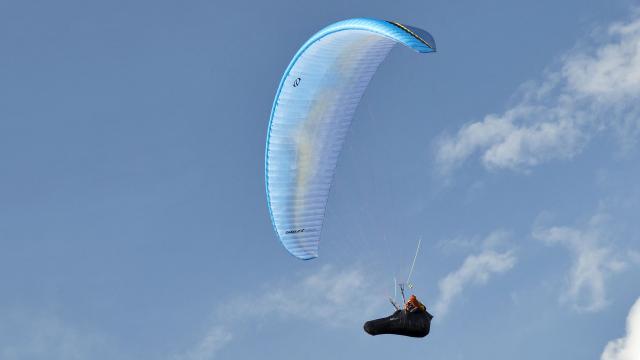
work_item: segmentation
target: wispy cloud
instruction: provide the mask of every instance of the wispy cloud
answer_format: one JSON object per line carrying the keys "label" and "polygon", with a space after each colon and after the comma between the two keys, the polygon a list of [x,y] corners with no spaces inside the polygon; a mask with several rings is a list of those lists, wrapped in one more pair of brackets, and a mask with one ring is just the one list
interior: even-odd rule
{"label": "wispy cloud", "polygon": [[470,237],[460,236],[448,239],[441,240],[437,242],[436,247],[444,253],[451,253],[463,251],[467,253],[474,250],[493,249],[501,248],[509,245],[511,238],[510,232],[504,229],[498,229],[493,231],[488,235],[484,237],[480,236],[476,236]]}
{"label": "wispy cloud", "polygon": [[481,285],[487,283],[492,276],[507,272],[515,266],[517,259],[513,250],[509,250],[500,252],[493,249],[494,246],[504,244],[506,232],[502,231],[491,233],[483,242],[484,249],[480,253],[467,256],[460,268],[446,275],[439,283],[439,288],[440,292],[439,297],[433,308],[438,317],[444,316],[448,311],[453,302],[464,290],[468,285]]}
{"label": "wispy cloud", "polygon": [[272,316],[286,320],[294,318],[317,322],[331,326],[343,326],[359,322],[371,313],[379,304],[363,304],[355,308],[351,306],[354,294],[358,294],[358,298],[375,298],[374,281],[361,269],[357,267],[341,269],[328,265],[316,272],[303,277],[291,280],[285,284],[268,286],[263,293],[252,296],[235,299],[219,309],[219,316],[224,317],[233,317],[234,312],[229,310],[239,307],[243,308],[245,313],[257,315],[261,317]]}
{"label": "wispy cloud", "polygon": [[[371,274],[356,266],[343,268],[327,265],[303,276],[295,276],[279,283],[266,284],[262,292],[254,292],[233,298],[217,307],[211,325],[202,337],[193,347],[174,357],[177,360],[206,360],[215,359],[220,350],[232,341],[234,332],[241,326],[248,325],[243,322],[249,319],[254,326],[256,321],[276,320],[281,321],[301,320],[332,327],[359,326],[386,302]],[[354,298],[367,300],[367,302],[358,301],[358,306],[353,306]]]}
{"label": "wispy cloud", "polygon": [[1,309],[0,318],[0,358],[8,360],[29,359],[43,359],[60,360],[86,359],[90,358],[99,359],[119,357],[106,345],[105,338],[95,333],[84,331],[54,315],[50,313],[37,313],[30,311]]}
{"label": "wispy cloud", "polygon": [[591,218],[589,222],[581,228],[564,226],[557,226],[534,230],[533,237],[542,241],[549,245],[561,245],[567,248],[572,255],[572,264],[567,281],[567,288],[561,298],[562,301],[569,301],[576,310],[588,312],[602,310],[608,303],[606,292],[606,279],[615,273],[622,271],[627,266],[627,262],[617,255],[608,244],[607,233],[607,216],[603,214],[597,214]]}
{"label": "wispy cloud", "polygon": [[631,309],[627,318],[626,328],[626,333],[625,337],[610,341],[606,346],[601,356],[601,360],[635,360],[640,359],[640,297]]}
{"label": "wispy cloud", "polygon": [[542,82],[524,84],[514,105],[501,114],[487,114],[483,120],[466,124],[453,136],[443,135],[436,144],[436,160],[441,170],[446,174],[472,156],[479,153],[482,164],[488,169],[503,169],[526,170],[545,161],[556,159],[569,159],[580,153],[594,135],[604,129],[612,129],[624,147],[634,146],[640,132],[640,50],[640,16],[631,21],[624,23],[616,23],[587,43],[578,46],[563,58],[559,67],[554,71],[547,72]]}
{"label": "wispy cloud", "polygon": [[176,360],[212,360],[216,358],[218,352],[232,340],[232,334],[224,328],[220,326],[214,326],[209,328],[207,332],[193,348],[188,350],[183,354],[178,355],[173,358]]}

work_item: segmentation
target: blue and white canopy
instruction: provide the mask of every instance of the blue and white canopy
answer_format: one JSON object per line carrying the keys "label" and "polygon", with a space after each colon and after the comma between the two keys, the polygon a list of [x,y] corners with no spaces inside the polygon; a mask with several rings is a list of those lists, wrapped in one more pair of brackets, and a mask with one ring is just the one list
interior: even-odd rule
{"label": "blue and white canopy", "polygon": [[270,118],[266,144],[265,176],[268,205],[273,225],[282,243],[289,252],[300,259],[311,259],[318,256],[318,248],[325,208],[337,161],[351,121],[362,95],[378,66],[397,42],[422,53],[435,52],[435,43],[430,34],[423,30],[394,22],[374,19],[357,18],[338,22],[328,26],[311,37],[295,55],[283,75],[276,94]]}

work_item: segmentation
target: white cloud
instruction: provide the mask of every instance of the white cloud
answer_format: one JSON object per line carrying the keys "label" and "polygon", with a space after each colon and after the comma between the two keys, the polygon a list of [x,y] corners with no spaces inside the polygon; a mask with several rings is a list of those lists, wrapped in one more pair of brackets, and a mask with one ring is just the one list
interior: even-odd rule
{"label": "white cloud", "polygon": [[568,85],[578,96],[599,97],[599,100],[615,103],[637,98],[640,91],[640,50],[638,43],[640,32],[640,19],[636,19],[628,23],[616,23],[608,28],[609,42],[604,44],[590,44],[589,48],[596,49],[595,54],[583,50],[570,57],[563,66],[562,73],[566,78]]}
{"label": "white cloud", "polygon": [[29,359],[62,359],[66,360],[94,358],[98,359],[118,357],[106,346],[105,339],[97,334],[82,330],[50,313],[36,313],[32,311],[14,310],[3,310],[0,314],[0,358],[8,360]]}
{"label": "white cloud", "polygon": [[598,311],[605,307],[608,303],[605,284],[607,279],[613,274],[622,271],[628,264],[614,253],[613,249],[604,244],[607,239],[606,215],[596,214],[582,229],[563,226],[558,226],[535,230],[533,236],[549,245],[561,245],[567,248],[572,254],[573,262],[567,281],[567,288],[560,300],[571,302],[575,309],[581,311]]}
{"label": "white cloud", "polygon": [[625,337],[610,341],[606,346],[601,356],[601,360],[635,360],[640,359],[640,297],[630,310],[627,320],[627,331]]}
{"label": "white cloud", "polygon": [[[243,312],[263,317],[269,315],[285,319],[294,318],[320,322],[326,325],[335,326],[351,325],[371,315],[373,311],[385,298],[378,295],[374,288],[374,283],[362,269],[355,267],[341,270],[328,265],[323,267],[318,271],[309,275],[278,286],[270,285],[263,293],[253,296],[237,299],[221,307],[220,312],[221,317],[233,316],[232,308],[244,308]],[[382,301],[370,303],[360,303],[358,307],[353,306],[354,298],[361,299],[381,299]]]}
{"label": "white cloud", "polygon": [[510,246],[511,238],[511,233],[504,229],[498,229],[493,231],[486,237],[477,236],[473,237],[466,237],[462,236],[441,240],[437,242],[436,247],[444,253],[448,253],[463,252],[468,253],[475,250],[478,251],[492,249],[496,250]]}
{"label": "white cloud", "polygon": [[238,330],[237,327],[246,325],[243,321],[250,320],[254,326],[262,319],[269,317],[284,321],[293,319],[311,321],[328,326],[350,326],[359,325],[387,300],[376,289],[372,277],[357,267],[342,269],[327,265],[305,276],[297,276],[279,284],[267,284],[262,292],[245,294],[244,296],[234,298],[218,307],[211,325],[204,336],[192,348],[172,357],[177,360],[206,360],[215,359],[218,352],[232,341],[234,331]]}
{"label": "white cloud", "polygon": [[183,354],[173,357],[177,360],[210,360],[215,359],[217,353],[232,340],[232,334],[224,328],[220,326],[212,326],[199,342],[194,347]]}
{"label": "white cloud", "polygon": [[447,313],[451,304],[463,291],[465,287],[471,284],[481,285],[487,283],[490,278],[494,275],[506,272],[512,268],[516,262],[516,258],[512,251],[499,252],[492,250],[485,250],[480,253],[475,255],[469,255],[464,261],[461,267],[455,271],[449,274],[439,282],[439,287],[440,293],[439,298],[434,307],[434,313],[441,317]]}
{"label": "white cloud", "polygon": [[524,170],[546,161],[554,159],[569,159],[579,154],[594,135],[604,129],[610,129],[619,136],[620,144],[627,148],[634,145],[640,132],[640,34],[640,17],[626,23],[617,23],[610,26],[603,39],[579,46],[563,58],[560,68],[547,74],[540,84],[525,84],[515,105],[501,114],[487,114],[483,120],[466,124],[454,136],[442,135],[437,144],[436,159],[444,174],[459,166],[467,159],[477,153],[486,168]]}
{"label": "white cloud", "polygon": [[482,249],[497,249],[501,247],[508,246],[511,240],[511,233],[503,229],[498,229],[491,232],[482,242]]}

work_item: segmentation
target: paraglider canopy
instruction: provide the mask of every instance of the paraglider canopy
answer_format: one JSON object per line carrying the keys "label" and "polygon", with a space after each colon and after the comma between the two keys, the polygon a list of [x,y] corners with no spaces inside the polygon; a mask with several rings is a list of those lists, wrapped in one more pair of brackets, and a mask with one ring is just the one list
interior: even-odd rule
{"label": "paraglider canopy", "polygon": [[435,42],[429,33],[421,29],[390,21],[362,18],[356,18],[338,22],[328,26],[311,37],[298,51],[285,71],[277,91],[272,109],[267,136],[265,159],[265,177],[267,200],[272,223],[282,243],[291,254],[301,259],[311,259],[318,256],[318,247],[327,199],[338,157],[352,118],[362,95],[377,67],[397,42],[421,53],[435,52]]}

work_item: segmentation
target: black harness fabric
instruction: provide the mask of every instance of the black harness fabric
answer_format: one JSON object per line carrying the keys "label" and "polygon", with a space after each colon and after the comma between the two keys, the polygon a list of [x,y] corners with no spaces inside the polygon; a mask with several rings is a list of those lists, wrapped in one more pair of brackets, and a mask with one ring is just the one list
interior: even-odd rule
{"label": "black harness fabric", "polygon": [[392,316],[369,321],[364,324],[364,329],[368,334],[373,335],[392,334],[405,336],[422,338],[428,335],[430,330],[430,323],[433,316],[427,312],[409,312],[405,310],[398,310],[391,315]]}

